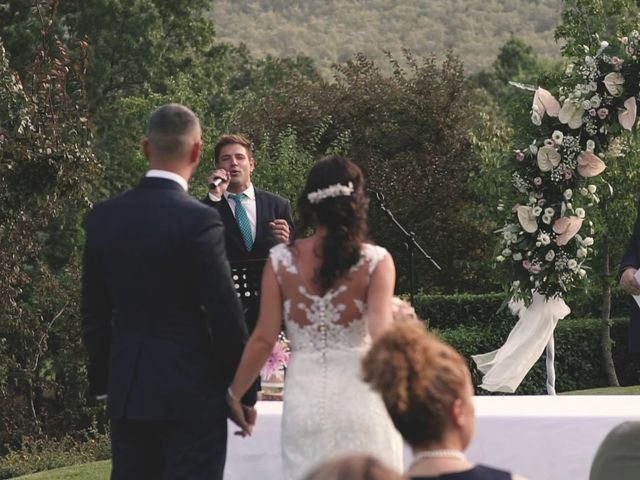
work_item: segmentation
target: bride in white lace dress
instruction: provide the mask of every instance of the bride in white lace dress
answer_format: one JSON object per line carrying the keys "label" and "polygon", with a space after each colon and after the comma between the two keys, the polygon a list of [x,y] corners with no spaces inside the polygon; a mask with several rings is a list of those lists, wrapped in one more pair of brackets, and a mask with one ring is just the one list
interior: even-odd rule
{"label": "bride in white lace dress", "polygon": [[313,234],[290,245],[278,245],[272,249],[263,274],[260,315],[228,393],[229,406],[239,415],[243,415],[238,400],[250,386],[270,353],[278,335],[283,316],[293,352],[286,375],[282,429],[282,449],[285,480],[299,480],[318,463],[347,453],[370,453],[400,471],[402,467],[402,440],[392,423],[380,397],[361,380],[361,360],[374,338],[392,323],[391,303],[395,281],[395,270],[392,258],[385,249],[365,242],[367,206],[361,170],[352,162],[340,157],[327,157],[317,162],[310,171],[299,205],[304,224],[316,228]]}

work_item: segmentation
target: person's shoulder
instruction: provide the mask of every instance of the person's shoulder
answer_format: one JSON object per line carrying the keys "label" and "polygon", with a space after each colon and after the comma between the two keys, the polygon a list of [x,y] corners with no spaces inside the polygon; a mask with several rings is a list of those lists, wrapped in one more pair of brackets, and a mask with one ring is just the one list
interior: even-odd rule
{"label": "person's shoulder", "polygon": [[361,251],[361,255],[366,258],[370,260],[374,260],[379,261],[386,256],[391,254],[383,247],[372,243],[362,243]]}
{"label": "person's shoulder", "polygon": [[256,191],[256,196],[261,195],[265,198],[273,201],[279,203],[287,203],[290,201],[287,199],[277,194],[261,189],[254,187],[255,193]]}
{"label": "person's shoulder", "polygon": [[527,480],[523,477],[512,473],[508,471],[481,464],[477,464],[475,468],[482,476],[481,478],[485,478],[488,480]]}

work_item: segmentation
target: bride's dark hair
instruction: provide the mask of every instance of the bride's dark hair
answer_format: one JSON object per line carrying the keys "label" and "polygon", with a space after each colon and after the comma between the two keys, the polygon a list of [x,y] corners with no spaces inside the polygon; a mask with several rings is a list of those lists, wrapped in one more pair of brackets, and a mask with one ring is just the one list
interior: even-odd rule
{"label": "bride's dark hair", "polygon": [[[361,169],[351,160],[338,156],[328,156],[317,161],[310,169],[305,187],[298,201],[298,206],[302,222],[302,230],[315,225],[322,225],[328,231],[322,242],[320,251],[315,252],[321,259],[321,263],[314,273],[314,282],[325,292],[333,286],[336,280],[347,273],[359,260],[361,244],[365,241],[367,233],[367,221],[368,199],[364,192],[364,179]],[[347,187],[351,183],[354,191],[350,194],[323,198],[316,203],[310,203],[308,195],[336,185]]]}

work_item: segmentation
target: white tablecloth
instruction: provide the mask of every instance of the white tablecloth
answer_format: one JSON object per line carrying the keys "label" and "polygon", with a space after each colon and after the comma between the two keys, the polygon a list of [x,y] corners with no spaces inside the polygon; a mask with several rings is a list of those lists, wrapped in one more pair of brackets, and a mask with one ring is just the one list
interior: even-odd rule
{"label": "white tablecloth", "polygon": [[[525,476],[530,480],[587,480],[591,461],[601,441],[613,427],[626,420],[640,420],[640,396],[486,396],[475,397],[476,415],[476,433],[466,453],[471,460],[514,471]],[[233,435],[234,427],[230,425],[228,453],[225,480],[243,480],[256,478],[277,480],[281,479],[280,438],[280,422],[282,407],[281,402],[258,402],[259,418],[252,437],[244,439]],[[411,458],[408,452],[407,461]]]}

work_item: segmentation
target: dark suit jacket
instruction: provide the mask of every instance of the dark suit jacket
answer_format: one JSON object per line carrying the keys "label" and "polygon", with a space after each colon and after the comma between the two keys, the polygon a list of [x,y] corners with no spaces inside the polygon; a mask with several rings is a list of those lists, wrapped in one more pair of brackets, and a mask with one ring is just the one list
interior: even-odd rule
{"label": "dark suit jacket", "polygon": [[[223,225],[217,212],[192,198],[173,180],[145,177],[135,189],[96,206],[87,218],[82,288],[83,338],[89,354],[89,380],[91,393],[108,393],[108,412],[111,418],[155,420],[209,419],[227,415],[225,392],[239,362],[247,334],[240,305],[232,283],[223,240]],[[255,403],[255,391],[244,400]]]}
{"label": "dark suit jacket", "polygon": [[[213,202],[208,194],[203,201],[206,205],[214,207],[219,212],[225,227],[225,241],[228,258],[233,266],[248,261],[256,261],[255,280],[259,285],[263,263],[258,262],[267,258],[270,250],[276,243],[273,237],[269,223],[275,219],[284,219],[288,222],[291,236],[295,233],[290,202],[284,198],[266,191],[255,188],[256,204],[256,237],[251,251],[248,251],[243,241],[241,233],[230,206],[225,197],[218,202]],[[245,309],[245,318],[250,331],[254,328],[257,321],[259,306],[258,298],[252,297],[242,297],[243,304]]]}
{"label": "dark suit jacket", "polygon": [[[629,245],[622,259],[620,267],[620,272],[629,267],[640,268],[640,205],[638,206],[638,212]],[[640,352],[640,308],[634,299],[631,297],[631,314],[629,330],[629,351],[635,353]]]}

